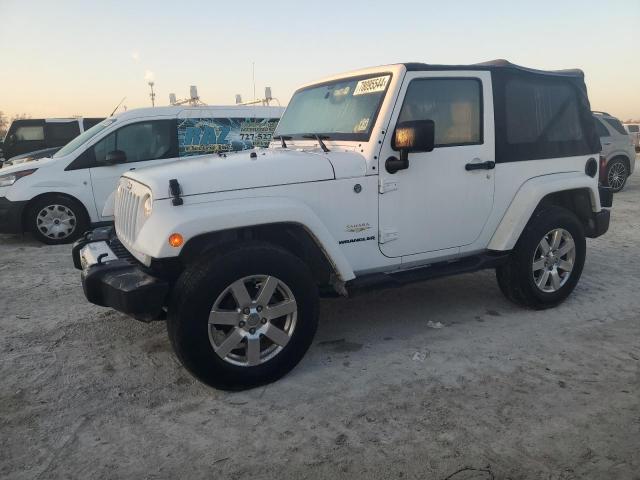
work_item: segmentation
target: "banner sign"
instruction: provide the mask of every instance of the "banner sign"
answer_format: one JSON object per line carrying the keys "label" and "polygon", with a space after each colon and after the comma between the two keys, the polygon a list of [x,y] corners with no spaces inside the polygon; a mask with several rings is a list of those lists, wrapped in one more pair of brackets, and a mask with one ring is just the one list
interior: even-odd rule
{"label": "banner sign", "polygon": [[222,153],[250,149],[256,147],[268,147],[279,119],[272,118],[188,118],[178,120],[178,141],[179,153],[180,157],[216,153]]}

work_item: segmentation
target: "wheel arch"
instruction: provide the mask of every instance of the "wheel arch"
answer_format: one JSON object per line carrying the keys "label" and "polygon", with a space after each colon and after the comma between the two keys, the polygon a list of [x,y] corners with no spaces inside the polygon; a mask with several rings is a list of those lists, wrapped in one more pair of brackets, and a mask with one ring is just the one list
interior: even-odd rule
{"label": "wheel arch", "polygon": [[616,160],[622,160],[625,164],[627,171],[630,175],[631,169],[631,161],[629,157],[623,153],[618,153],[613,156],[607,161],[607,169],[609,165],[610,164]]}
{"label": "wheel arch", "polygon": [[536,211],[545,206],[553,205],[563,207],[575,214],[583,225],[587,237],[593,226],[593,213],[600,211],[600,200],[597,184],[595,180],[583,174],[579,175],[575,173],[565,173],[555,175],[534,178],[523,184],[519,189],[497,228],[489,244],[488,249],[501,251],[513,249],[515,245],[527,224]]}
{"label": "wheel arch", "polygon": [[181,262],[185,265],[197,260],[200,255],[217,250],[221,250],[232,244],[245,241],[253,241],[258,240],[281,247],[295,255],[308,265],[318,285],[332,285],[339,274],[338,270],[319,240],[307,229],[301,223],[287,222],[278,222],[240,227],[225,230],[203,233],[192,238],[185,244],[180,253]]}
{"label": "wheel arch", "polygon": [[61,192],[53,191],[39,194],[30,199],[24,207],[21,216],[21,227],[23,232],[29,231],[28,224],[28,216],[35,204],[41,199],[52,196],[60,196],[65,197],[72,201],[76,202],[80,207],[88,222],[90,222],[91,218],[85,204],[76,197],[67,193]]}

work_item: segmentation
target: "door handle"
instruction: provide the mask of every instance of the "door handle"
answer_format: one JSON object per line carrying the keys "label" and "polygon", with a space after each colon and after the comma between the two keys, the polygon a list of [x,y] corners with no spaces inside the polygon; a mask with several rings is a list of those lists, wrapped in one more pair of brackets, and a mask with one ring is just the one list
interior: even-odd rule
{"label": "door handle", "polygon": [[464,168],[468,171],[477,170],[483,170],[481,169],[487,170],[494,169],[495,167],[495,162],[493,161],[484,161],[486,162],[481,162],[467,163]]}
{"label": "door handle", "polygon": [[607,146],[611,145],[611,142],[605,142],[601,145]]}

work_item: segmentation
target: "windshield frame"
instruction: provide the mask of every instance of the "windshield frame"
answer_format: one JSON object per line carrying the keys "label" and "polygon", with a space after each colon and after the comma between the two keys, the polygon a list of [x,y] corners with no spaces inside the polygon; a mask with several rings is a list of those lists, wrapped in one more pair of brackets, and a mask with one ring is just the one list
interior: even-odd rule
{"label": "windshield frame", "polygon": [[[379,115],[393,81],[393,72],[389,71],[379,71],[337,78],[313,84],[297,89],[292,96],[292,100],[300,92],[342,82],[358,81],[388,75],[389,79],[376,109],[371,118],[370,124],[371,126],[367,132],[359,133],[329,132],[313,132],[295,133],[279,132],[280,121],[274,133],[274,137],[284,136],[286,139],[299,140],[313,140],[308,138],[302,138],[306,135],[318,135],[324,140],[332,141],[337,140],[359,142],[368,142],[372,135]],[[287,114],[286,109],[280,120]]]}
{"label": "windshield frame", "polygon": [[[71,140],[50,158],[60,158],[71,154],[78,150],[83,145],[110,127],[114,123],[118,120],[114,117],[109,117],[98,123]],[[72,143],[75,144],[74,148],[66,152],[63,151]],[[84,135],[96,129],[96,132],[86,136]],[[99,129],[98,127],[103,127]]]}

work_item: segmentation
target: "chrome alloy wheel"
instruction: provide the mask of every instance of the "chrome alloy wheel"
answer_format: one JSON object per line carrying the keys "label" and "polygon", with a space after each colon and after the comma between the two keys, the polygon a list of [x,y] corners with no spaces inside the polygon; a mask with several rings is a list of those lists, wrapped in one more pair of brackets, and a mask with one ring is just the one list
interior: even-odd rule
{"label": "chrome alloy wheel", "polygon": [[276,356],[288,343],[295,329],[297,320],[297,305],[293,294],[285,283],[274,276],[260,275],[253,275],[238,280],[225,289],[215,301],[209,316],[208,334],[210,342],[216,354],[225,361],[238,366],[255,366],[266,362]]}
{"label": "chrome alloy wheel", "polygon": [[55,204],[46,206],[39,211],[36,217],[37,229],[45,236],[49,238],[59,240],[69,237],[75,230],[77,221],[76,216],[72,210],[65,206]]}
{"label": "chrome alloy wheel", "polygon": [[574,267],[576,252],[575,243],[570,233],[566,229],[559,228],[550,231],[544,236],[538,245],[534,254],[532,268],[534,282],[539,289],[547,293],[553,293],[559,290],[568,280]]}
{"label": "chrome alloy wheel", "polygon": [[627,175],[626,166],[620,161],[618,161],[612,165],[607,174],[607,180],[610,187],[616,191],[622,189],[625,183]]}

